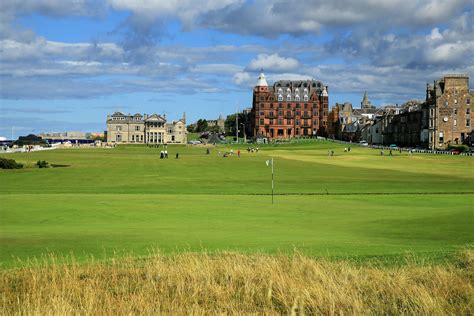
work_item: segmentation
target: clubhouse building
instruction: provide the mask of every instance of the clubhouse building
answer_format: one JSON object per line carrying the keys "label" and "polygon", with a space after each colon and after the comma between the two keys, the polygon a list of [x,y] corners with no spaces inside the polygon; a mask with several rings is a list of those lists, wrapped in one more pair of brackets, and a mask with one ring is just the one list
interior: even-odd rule
{"label": "clubhouse building", "polygon": [[177,121],[167,122],[166,117],[156,114],[147,115],[147,114],[142,115],[138,113],[133,115],[129,114],[124,114],[120,112],[116,112],[111,115],[108,115],[106,123],[107,127],[107,142],[131,144],[186,144],[187,140],[186,119],[185,113],[183,113],[183,117]]}

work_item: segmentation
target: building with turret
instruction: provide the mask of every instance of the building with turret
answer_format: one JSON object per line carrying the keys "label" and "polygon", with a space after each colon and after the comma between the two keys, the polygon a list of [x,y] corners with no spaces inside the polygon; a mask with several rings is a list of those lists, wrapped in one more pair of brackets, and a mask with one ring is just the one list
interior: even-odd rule
{"label": "building with turret", "polygon": [[147,114],[142,115],[138,113],[133,115],[129,114],[124,114],[120,112],[115,112],[114,114],[107,116],[107,141],[116,143],[137,144],[184,144],[187,142],[186,119],[185,112],[181,119],[176,121],[167,122],[166,117],[156,114],[147,115]]}
{"label": "building with turret", "polygon": [[311,80],[281,80],[277,81],[271,86],[268,85],[263,71],[259,77],[256,85],[253,90],[253,101],[251,113],[252,131],[257,138],[281,139],[286,139],[294,137],[311,136],[327,136],[328,120],[328,87],[324,85],[321,81]]}

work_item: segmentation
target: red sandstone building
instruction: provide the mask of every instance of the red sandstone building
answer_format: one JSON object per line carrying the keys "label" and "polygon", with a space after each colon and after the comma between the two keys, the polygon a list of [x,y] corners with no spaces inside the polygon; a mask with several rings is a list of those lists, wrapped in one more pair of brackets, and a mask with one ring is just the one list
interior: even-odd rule
{"label": "red sandstone building", "polygon": [[272,139],[281,139],[305,136],[327,136],[328,104],[328,87],[323,85],[322,82],[314,80],[299,80],[295,81],[283,80],[278,81],[269,87],[262,71],[258,79],[258,82],[253,91],[253,103],[251,116],[253,124],[253,132],[255,136],[259,138],[264,137]]}

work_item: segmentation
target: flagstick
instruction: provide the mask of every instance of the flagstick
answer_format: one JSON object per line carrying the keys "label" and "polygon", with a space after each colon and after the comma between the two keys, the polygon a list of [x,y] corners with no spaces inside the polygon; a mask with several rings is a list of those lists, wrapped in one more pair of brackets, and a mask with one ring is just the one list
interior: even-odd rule
{"label": "flagstick", "polygon": [[273,156],[272,158],[272,162],[271,160],[272,168],[272,204],[274,204],[274,167]]}

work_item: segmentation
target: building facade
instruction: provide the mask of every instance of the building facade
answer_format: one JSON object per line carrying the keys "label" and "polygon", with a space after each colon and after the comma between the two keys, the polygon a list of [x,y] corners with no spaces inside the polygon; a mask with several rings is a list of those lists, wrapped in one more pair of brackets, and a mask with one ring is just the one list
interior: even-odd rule
{"label": "building facade", "polygon": [[422,133],[422,139],[428,142],[429,148],[436,149],[444,149],[450,144],[455,144],[468,143],[470,146],[472,142],[471,138],[473,130],[472,124],[473,116],[471,108],[471,102],[474,96],[474,91],[469,90],[469,77],[466,75],[446,75],[435,81],[433,85],[427,85],[426,96],[426,101],[423,105],[423,118],[424,124]]}
{"label": "building facade", "polygon": [[155,114],[150,115],[137,113],[133,115],[130,114],[126,115],[120,112],[116,112],[108,116],[106,121],[107,127],[107,142],[135,144],[185,144],[187,141],[186,120],[185,113],[179,121],[166,122],[166,117]]}
{"label": "building facade", "polygon": [[473,138],[473,129],[472,125],[473,115],[471,108],[471,101],[474,96],[474,91],[469,90],[469,77],[466,75],[446,75],[435,81],[433,85],[427,85],[426,92],[426,100],[420,104],[409,102],[399,114],[384,118],[387,121],[384,133],[384,143],[394,143],[403,146],[420,146],[432,149],[446,149],[450,145],[464,144],[472,146]]}
{"label": "building facade", "polygon": [[252,110],[250,115],[252,124],[253,133],[257,138],[282,139],[305,136],[327,136],[328,120],[328,87],[323,85],[322,82],[314,80],[299,80],[295,81],[285,80],[281,80],[274,83],[273,86],[269,86],[262,71],[253,92],[253,99]]}

